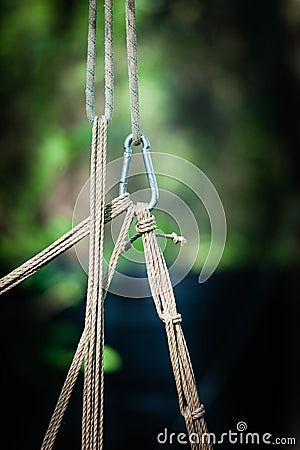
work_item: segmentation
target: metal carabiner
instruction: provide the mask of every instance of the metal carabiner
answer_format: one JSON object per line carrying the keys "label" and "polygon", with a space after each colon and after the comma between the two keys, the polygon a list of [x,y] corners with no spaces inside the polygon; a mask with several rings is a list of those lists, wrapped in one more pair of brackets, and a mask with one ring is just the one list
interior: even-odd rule
{"label": "metal carabiner", "polygon": [[[158,201],[159,196],[157,183],[153,167],[150,151],[150,142],[147,136],[141,134],[142,149],[142,153],[147,176],[149,182],[149,186],[151,191],[151,197],[147,207],[150,211],[155,207]],[[129,134],[124,141],[124,153],[119,186],[119,195],[124,195],[127,191],[127,189],[129,170],[132,153],[131,145],[133,140],[133,135]]]}

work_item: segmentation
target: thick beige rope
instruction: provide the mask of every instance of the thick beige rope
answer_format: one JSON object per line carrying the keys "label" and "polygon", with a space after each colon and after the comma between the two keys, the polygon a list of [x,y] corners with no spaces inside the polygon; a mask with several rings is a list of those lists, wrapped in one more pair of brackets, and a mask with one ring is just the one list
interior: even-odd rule
{"label": "thick beige rope", "polygon": [[[90,218],[87,218],[42,251],[2,278],[0,280],[0,295],[1,295],[17,285],[35,273],[54,259],[74,245],[89,234],[90,230]],[[130,203],[129,194],[126,193],[112,200],[105,208],[105,223],[107,223],[127,209]]]}
{"label": "thick beige rope", "polygon": [[146,208],[147,206],[143,204],[138,204],[136,211],[138,220],[136,227],[137,232],[142,234],[145,257],[149,283],[155,306],[159,317],[165,324],[166,332],[170,355],[178,396],[180,412],[185,419],[188,435],[193,437],[197,436],[191,444],[192,450],[211,450],[212,446],[203,435],[207,430],[203,416],[204,412],[204,408],[199,399],[192,367],[189,354],[181,326],[181,316],[177,311],[176,303],[171,282],[165,261],[154,232],[155,228],[155,219]]}
{"label": "thick beige rope", "polygon": [[104,229],[105,186],[106,152],[107,122],[104,116],[100,118],[94,116],[91,163],[90,202],[90,215],[91,221],[89,259],[89,272],[86,311],[86,325],[88,336],[88,340],[86,348],[84,374],[83,412],[82,429],[82,449],[86,450],[102,448],[101,440],[103,435],[101,413],[103,398],[101,386],[103,385],[103,357],[104,345],[103,322],[102,285],[103,259]]}

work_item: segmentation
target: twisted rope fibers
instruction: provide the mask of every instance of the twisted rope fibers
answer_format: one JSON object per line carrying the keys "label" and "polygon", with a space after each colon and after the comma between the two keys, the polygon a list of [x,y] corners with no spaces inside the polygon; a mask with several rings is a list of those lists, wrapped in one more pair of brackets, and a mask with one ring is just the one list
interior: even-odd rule
{"label": "twisted rope fibers", "polygon": [[[114,62],[113,39],[113,0],[105,0],[104,5],[105,34],[104,39],[104,97],[105,101],[104,114],[108,124],[111,122],[113,113],[114,101]],[[96,59],[96,40],[97,30],[98,0],[89,0],[88,41],[86,75],[86,112],[88,120],[93,123],[95,116],[95,81]]]}
{"label": "twisted rope fibers", "polygon": [[140,112],[138,78],[138,59],[137,42],[136,23],[135,0],[125,0],[126,22],[126,34],[127,52],[128,68],[129,82],[130,102],[131,114],[132,134],[133,136],[132,141],[132,145],[136,145],[140,144],[141,140]]}
{"label": "twisted rope fibers", "polygon": [[166,263],[158,243],[154,232],[155,224],[155,219],[146,208],[146,204],[138,203],[136,210],[138,220],[136,228],[142,235],[148,278],[150,287],[156,310],[160,319],[164,322],[169,350],[171,363],[173,370],[178,397],[180,411],[185,420],[187,431],[189,436],[196,436],[199,438],[191,443],[191,450],[212,450],[212,445],[205,437],[207,432],[207,428],[203,416],[204,412],[204,408],[201,404],[198,396],[195,379],[189,354],[181,326],[181,316],[177,311],[175,298]]}

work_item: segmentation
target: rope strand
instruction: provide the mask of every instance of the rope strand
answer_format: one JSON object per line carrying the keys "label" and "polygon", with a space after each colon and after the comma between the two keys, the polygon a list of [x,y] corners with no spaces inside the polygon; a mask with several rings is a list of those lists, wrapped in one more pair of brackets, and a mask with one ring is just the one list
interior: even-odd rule
{"label": "rope strand", "polygon": [[178,397],[180,411],[185,420],[187,431],[189,436],[193,435],[197,436],[196,442],[191,442],[191,450],[212,450],[212,445],[205,438],[207,431],[206,424],[203,417],[204,409],[199,400],[195,379],[189,354],[181,326],[181,316],[177,311],[176,303],[172,286],[165,260],[156,238],[154,231],[154,227],[149,226],[145,227],[145,224],[155,223],[154,218],[144,204],[138,204],[136,210],[138,220],[136,228],[142,235],[148,278],[150,287],[156,310],[160,319],[164,322],[169,350],[171,363],[173,370]]}
{"label": "rope strand", "polygon": [[105,0],[104,6],[105,10],[105,74],[105,78],[104,82],[105,86],[105,110],[104,114],[107,120],[108,125],[111,122],[113,114],[114,102],[114,62],[113,39],[113,0]]}
{"label": "rope strand", "polygon": [[94,96],[95,90],[95,77],[96,55],[96,38],[97,16],[98,9],[97,6],[98,0],[89,0],[89,5],[88,36],[87,60],[86,77],[86,112],[88,120],[93,123],[95,115],[95,100]]}
{"label": "rope strand", "polygon": [[[104,93],[105,101],[104,114],[108,124],[111,122],[113,113],[114,99],[114,63],[113,40],[113,0],[105,0],[104,7],[105,34],[104,43],[105,43],[104,52],[105,57],[104,62],[105,67],[104,70]],[[88,120],[93,123],[95,116],[95,81],[96,59],[96,37],[97,31],[98,0],[89,0],[89,11],[88,40],[87,57],[86,80],[86,112]]]}
{"label": "rope strand", "polygon": [[131,117],[132,133],[133,137],[132,141],[132,145],[139,145],[141,141],[140,111],[139,98],[138,75],[138,61],[137,42],[136,23],[135,0],[125,0],[126,10],[126,33],[127,51],[128,69],[129,81],[130,99]]}

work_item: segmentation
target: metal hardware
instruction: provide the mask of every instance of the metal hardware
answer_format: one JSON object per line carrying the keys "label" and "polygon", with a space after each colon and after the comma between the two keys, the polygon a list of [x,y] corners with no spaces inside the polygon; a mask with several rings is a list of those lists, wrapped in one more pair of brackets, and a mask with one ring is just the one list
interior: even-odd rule
{"label": "metal hardware", "polygon": [[[151,191],[151,197],[147,207],[150,211],[155,207],[158,201],[159,196],[157,183],[153,167],[150,151],[150,142],[147,136],[141,134],[142,152],[146,173],[149,182],[149,186]],[[119,195],[124,195],[127,191],[127,189],[129,170],[132,153],[131,145],[133,140],[133,135],[131,134],[126,137],[124,144],[124,150],[123,163],[121,171],[120,181],[119,188]]]}

